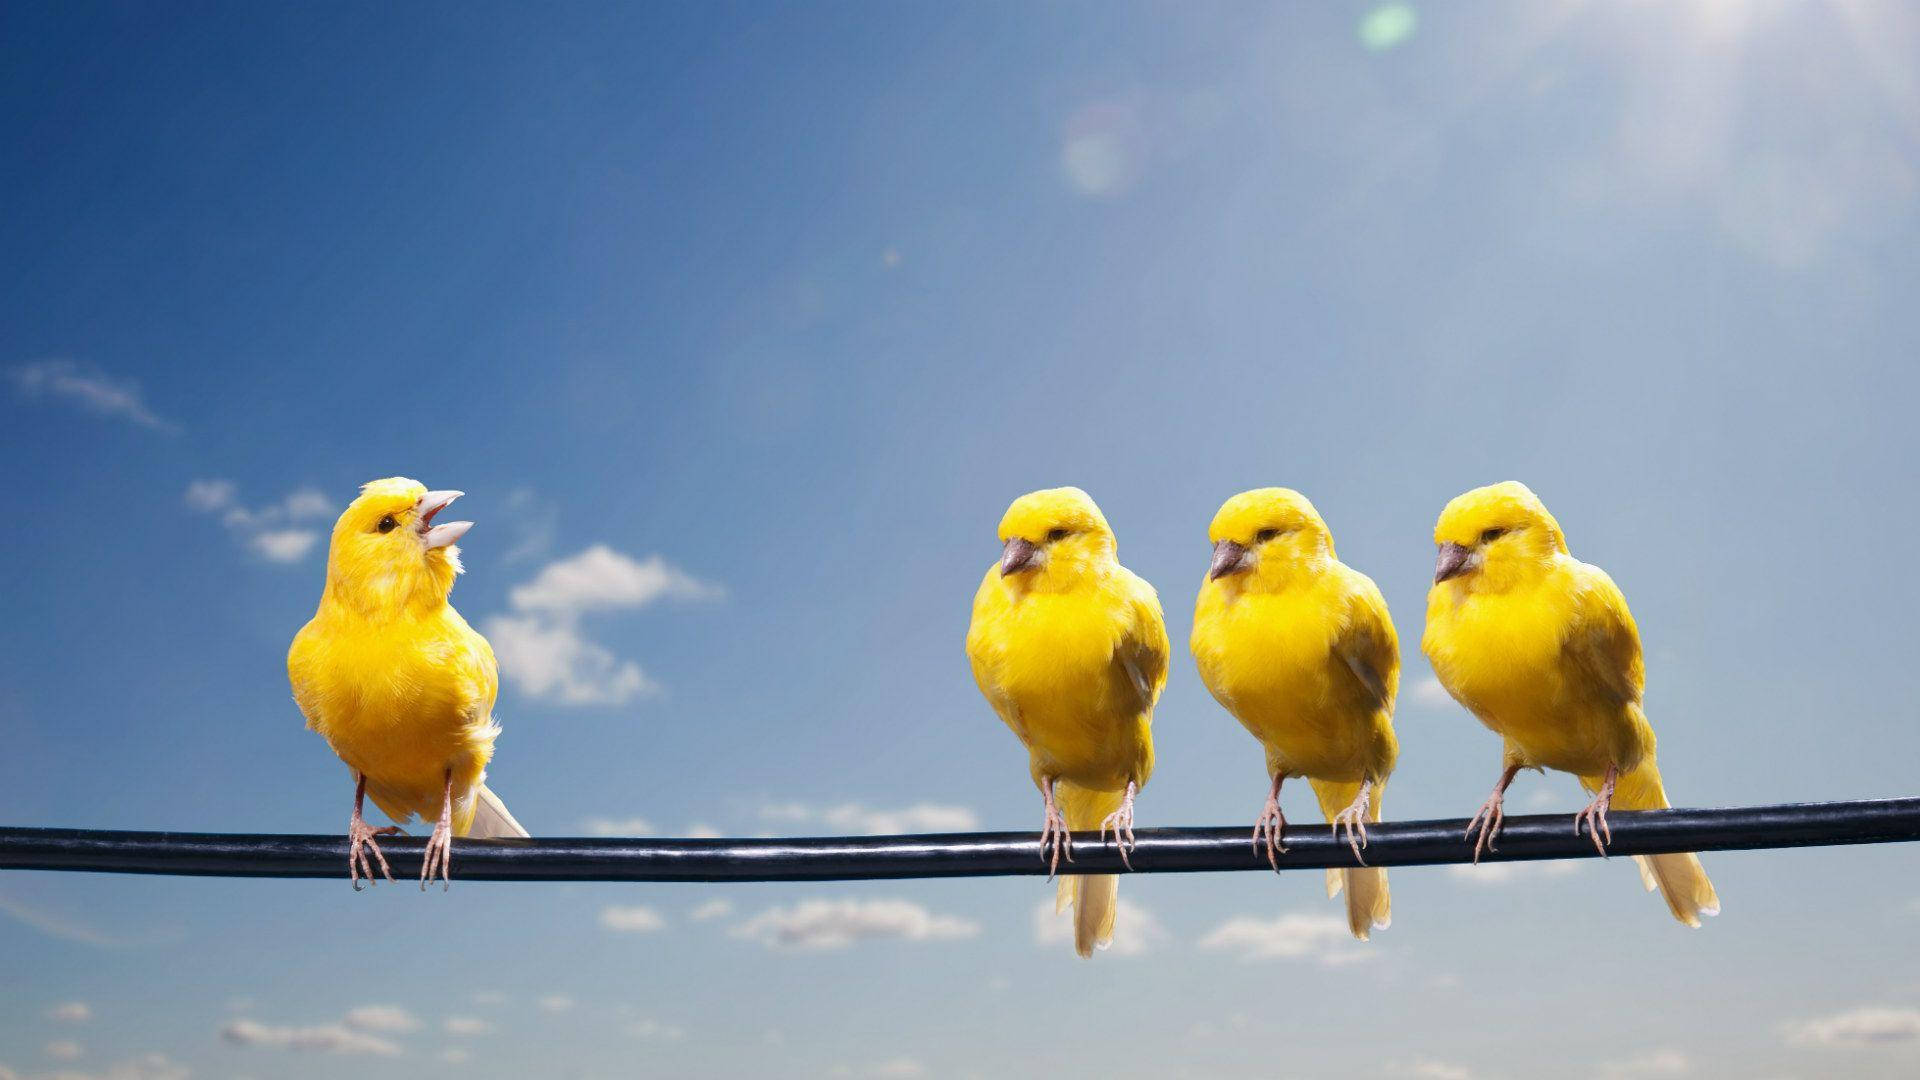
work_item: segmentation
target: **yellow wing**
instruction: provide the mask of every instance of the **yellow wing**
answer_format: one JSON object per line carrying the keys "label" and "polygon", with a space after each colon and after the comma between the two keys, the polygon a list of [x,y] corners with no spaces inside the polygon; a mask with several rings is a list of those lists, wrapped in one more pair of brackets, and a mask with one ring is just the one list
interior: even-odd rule
{"label": "yellow wing", "polygon": [[1115,649],[1115,660],[1123,669],[1139,697],[1139,708],[1143,711],[1151,710],[1165,685],[1168,674],[1171,646],[1165,627],[1164,614],[1156,593],[1144,580],[1123,569],[1130,600],[1130,623]]}
{"label": "yellow wing", "polygon": [[1622,592],[1602,569],[1586,564],[1579,565],[1575,605],[1562,646],[1566,675],[1574,690],[1587,700],[1621,706],[1640,702],[1644,689],[1644,665],[1637,627]]}
{"label": "yellow wing", "polygon": [[1391,710],[1397,694],[1400,664],[1398,639],[1384,598],[1371,580],[1357,573],[1356,588],[1351,592],[1347,620],[1335,644],[1335,651],[1360,684],[1376,709]]}

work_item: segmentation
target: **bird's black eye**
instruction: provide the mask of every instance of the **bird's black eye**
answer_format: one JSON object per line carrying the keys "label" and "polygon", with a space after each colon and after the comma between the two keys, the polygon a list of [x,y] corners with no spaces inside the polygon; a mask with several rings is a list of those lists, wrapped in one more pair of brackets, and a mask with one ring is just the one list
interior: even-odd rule
{"label": "bird's black eye", "polygon": [[1256,543],[1264,543],[1274,539],[1279,535],[1281,530],[1274,528],[1267,528],[1259,531],[1255,536]]}
{"label": "bird's black eye", "polygon": [[393,516],[389,515],[382,518],[377,527],[379,532],[386,533],[397,527],[397,522]]}
{"label": "bird's black eye", "polygon": [[1504,535],[1507,530],[1504,528],[1497,527],[1484,530],[1479,539],[1483,544],[1491,542]]}
{"label": "bird's black eye", "polygon": [[1070,530],[1063,528],[1054,528],[1046,534],[1046,541],[1050,543],[1059,541],[1066,538],[1070,534]]}

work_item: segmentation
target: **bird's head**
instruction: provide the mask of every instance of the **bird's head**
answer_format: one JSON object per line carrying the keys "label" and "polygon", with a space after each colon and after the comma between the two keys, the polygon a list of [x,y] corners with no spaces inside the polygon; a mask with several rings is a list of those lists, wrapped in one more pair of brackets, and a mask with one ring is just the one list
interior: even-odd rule
{"label": "bird's head", "polygon": [[1309,500],[1297,491],[1278,487],[1250,490],[1229,498],[1215,515],[1208,531],[1214,549],[1207,580],[1235,589],[1276,589],[1297,572],[1312,569],[1335,557],[1330,531]]}
{"label": "bird's head", "polygon": [[337,520],[330,540],[327,592],[338,601],[369,612],[387,612],[444,602],[462,568],[455,542],[471,528],[471,521],[435,522],[438,515],[463,493],[458,491],[430,491],[416,481],[401,476],[369,482]]}
{"label": "bird's head", "polygon": [[1038,491],[1021,496],[1012,503],[1000,522],[998,535],[1004,547],[997,572],[1008,588],[1020,591],[1065,591],[1087,577],[1101,572],[1115,557],[1116,543],[1106,520],[1093,500],[1079,488],[1065,487]]}
{"label": "bird's head", "polygon": [[1527,579],[1567,550],[1563,530],[1538,497],[1521,482],[1508,481],[1468,491],[1447,503],[1433,533],[1438,550],[1434,584],[1458,579],[1468,588],[1497,591]]}

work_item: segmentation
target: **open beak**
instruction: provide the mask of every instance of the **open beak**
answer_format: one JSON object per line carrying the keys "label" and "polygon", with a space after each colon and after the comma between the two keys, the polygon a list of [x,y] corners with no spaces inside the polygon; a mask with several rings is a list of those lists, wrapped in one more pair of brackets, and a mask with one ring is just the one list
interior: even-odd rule
{"label": "open beak", "polygon": [[999,567],[999,574],[1004,577],[1028,568],[1032,566],[1038,550],[1035,545],[1022,538],[1015,537],[1006,541]]}
{"label": "open beak", "polygon": [[1464,573],[1468,568],[1468,563],[1473,553],[1471,549],[1456,543],[1449,542],[1439,546],[1433,582],[1437,584]]}
{"label": "open beak", "polygon": [[1249,568],[1247,561],[1248,548],[1232,540],[1221,540],[1214,546],[1212,559],[1208,574],[1208,580],[1216,580],[1227,575],[1244,571]]}
{"label": "open beak", "polygon": [[458,490],[428,491],[421,497],[416,507],[418,530],[429,549],[449,546],[459,540],[472,526],[472,521],[456,521],[433,525],[434,517],[465,493]]}

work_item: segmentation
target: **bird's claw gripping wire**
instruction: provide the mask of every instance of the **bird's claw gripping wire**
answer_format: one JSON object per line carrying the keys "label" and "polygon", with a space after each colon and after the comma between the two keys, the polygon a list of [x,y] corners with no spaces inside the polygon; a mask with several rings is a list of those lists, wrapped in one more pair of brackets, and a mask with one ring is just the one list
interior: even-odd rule
{"label": "bird's claw gripping wire", "polygon": [[1133,781],[1129,781],[1120,807],[1105,817],[1100,824],[1099,840],[1104,844],[1108,828],[1112,827],[1115,843],[1118,848],[1124,866],[1131,871],[1130,852],[1136,845],[1133,828],[1134,802],[1138,787]]}
{"label": "bird's claw gripping wire", "polygon": [[1504,822],[1503,792],[1494,792],[1469,821],[1464,838],[1474,842],[1473,861],[1476,865],[1484,852],[1497,852],[1495,840]]}
{"label": "bird's claw gripping wire", "polygon": [[1261,853],[1263,842],[1267,860],[1274,871],[1278,873],[1277,855],[1287,851],[1284,841],[1286,821],[1278,799],[1283,777],[1276,776],[1265,805],[1256,821],[1251,838],[1256,856]]}
{"label": "bird's claw gripping wire", "polygon": [[373,861],[377,861],[381,872],[391,884],[395,881],[384,855],[373,838],[378,836],[399,834],[401,830],[396,825],[374,829],[356,812],[349,824],[349,856],[350,880],[355,891],[362,891],[361,877],[365,877],[367,886],[377,885],[377,880],[372,870]]}
{"label": "bird's claw gripping wire", "polygon": [[1070,848],[1071,839],[1067,824],[1054,799],[1054,782],[1050,779],[1043,779],[1042,786],[1044,801],[1044,820],[1040,843],[1041,861],[1049,865],[1048,879],[1052,880],[1057,874],[1062,856],[1070,865],[1073,861]]}
{"label": "bird's claw gripping wire", "polygon": [[1366,818],[1370,805],[1371,781],[1363,783],[1360,792],[1352,804],[1335,815],[1330,823],[1334,837],[1338,839],[1343,826],[1346,832],[1346,839],[1357,863],[1365,865],[1361,850],[1367,845]]}
{"label": "bird's claw gripping wire", "polygon": [[1574,816],[1574,835],[1579,836],[1584,826],[1592,838],[1596,849],[1603,858],[1608,856],[1607,846],[1611,844],[1611,834],[1607,816],[1615,789],[1617,777],[1617,768],[1609,767],[1601,786],[1588,806]]}

